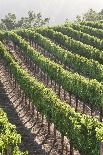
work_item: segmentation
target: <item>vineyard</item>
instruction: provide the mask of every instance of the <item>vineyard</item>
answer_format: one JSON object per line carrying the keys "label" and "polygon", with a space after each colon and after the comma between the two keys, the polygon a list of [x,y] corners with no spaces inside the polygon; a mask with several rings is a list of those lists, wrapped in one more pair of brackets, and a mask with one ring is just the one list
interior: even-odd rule
{"label": "vineyard", "polygon": [[[8,98],[21,120],[25,119],[24,124],[26,128],[28,128],[32,145],[28,146],[30,142],[26,138],[27,144],[21,149],[19,148],[20,144],[20,135],[16,135],[12,143],[8,143],[5,138],[3,142],[0,136],[0,153],[4,155],[28,154],[24,151],[27,151],[31,155],[103,155],[103,113],[103,38],[103,24],[94,22],[81,22],[80,24],[70,23],[60,26],[32,28],[33,29],[19,29],[12,31],[0,31],[0,82],[2,86],[0,93],[2,93],[2,89],[4,89],[4,93]],[[12,140],[12,135],[10,131],[8,131],[6,136],[1,127],[5,127],[3,120],[0,122],[0,133],[5,135],[4,138],[8,137]],[[32,141],[37,141],[39,138],[38,147],[34,145],[38,145]],[[11,153],[11,145],[13,148],[14,152]],[[1,107],[5,110],[6,105]],[[23,135],[27,135],[20,133],[23,140]],[[7,118],[3,117],[7,122]],[[23,154],[19,151],[25,152]],[[4,102],[1,99],[0,102]],[[40,131],[37,131],[38,127]],[[1,115],[0,120],[1,121]]]}

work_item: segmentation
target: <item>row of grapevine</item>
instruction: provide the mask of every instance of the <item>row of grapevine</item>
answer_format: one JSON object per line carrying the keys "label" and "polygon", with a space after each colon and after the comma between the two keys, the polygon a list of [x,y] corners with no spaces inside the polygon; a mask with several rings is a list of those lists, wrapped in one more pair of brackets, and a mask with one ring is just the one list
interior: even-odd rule
{"label": "row of grapevine", "polygon": [[64,35],[60,32],[56,32],[51,29],[47,28],[41,28],[37,30],[36,31],[38,32],[54,41],[59,44],[64,48],[76,54],[78,54],[85,57],[96,60],[102,64],[103,62],[103,52],[98,49],[96,49],[91,46],[84,44],[79,41],[76,41],[72,39],[66,35]]}
{"label": "row of grapevine", "polygon": [[73,29],[71,25],[71,28],[70,25],[65,25],[67,26],[59,26],[53,27],[53,30],[55,30],[59,32],[61,32],[65,35],[67,35],[67,36],[79,41],[85,44],[87,44],[93,46],[93,47],[98,49],[101,50],[103,49],[103,41],[95,37],[80,31],[76,30]]}
{"label": "row of grapevine", "polygon": [[19,146],[21,142],[21,137],[18,133],[17,135],[16,127],[9,122],[6,114],[1,108],[0,111],[0,154],[2,155],[6,154],[17,155],[27,155],[26,151],[25,153],[20,152],[19,147]]}
{"label": "row of grapevine", "polygon": [[88,34],[92,36],[94,36],[100,39],[103,39],[103,30],[101,29],[95,28],[88,26],[77,24],[72,23],[70,26],[74,29],[80,31],[81,31]]}
{"label": "row of grapevine", "polygon": [[79,22],[81,23],[79,24],[84,25],[89,26],[94,28],[103,29],[103,23],[99,22],[88,21]]}
{"label": "row of grapevine", "polygon": [[74,148],[78,150],[79,150],[80,154],[83,155],[99,155],[99,141],[100,143],[102,139],[103,141],[103,125],[100,123],[95,119],[89,116],[84,115],[80,115],[80,114],[75,112],[70,106],[60,101],[55,94],[50,90],[44,87],[44,85],[33,78],[18,65],[13,59],[2,43],[0,41],[0,56],[5,60],[6,64],[9,68],[11,73],[16,80],[18,84],[24,92],[25,94],[32,102],[37,108],[37,109],[45,115],[47,119],[54,123],[56,127],[63,135],[68,137],[73,144]]}
{"label": "row of grapevine", "polygon": [[103,98],[103,85],[95,80],[91,80],[87,79],[82,76],[78,75],[77,73],[73,74],[72,72],[67,71],[62,68],[62,66],[57,64],[52,61],[51,61],[47,58],[46,58],[37,51],[32,48],[28,43],[19,36],[16,34],[12,32],[6,32],[5,34],[4,32],[4,36],[5,40],[6,38],[14,42],[28,57],[34,63],[39,66],[42,71],[47,74],[50,78],[51,79],[57,82],[63,89],[77,97],[86,104],[86,103],[95,108],[97,108],[96,107],[101,109],[102,106],[103,108],[102,96]]}
{"label": "row of grapevine", "polygon": [[41,34],[33,32],[34,31],[28,30],[19,30],[21,31],[17,31],[17,35],[18,34],[23,37],[23,38],[28,39],[31,41],[35,41],[33,42],[36,43],[44,49],[44,50],[49,52],[54,55],[56,59],[60,60],[64,65],[64,66],[68,66],[70,68],[74,70],[74,72],[78,72],[80,74],[84,76],[86,76],[93,79],[97,79],[99,81],[103,81],[103,65],[99,64],[97,61],[91,60],[81,56],[77,55],[77,54],[75,55],[69,51],[63,49],[58,45],[57,45],[51,41],[47,38],[42,36]]}

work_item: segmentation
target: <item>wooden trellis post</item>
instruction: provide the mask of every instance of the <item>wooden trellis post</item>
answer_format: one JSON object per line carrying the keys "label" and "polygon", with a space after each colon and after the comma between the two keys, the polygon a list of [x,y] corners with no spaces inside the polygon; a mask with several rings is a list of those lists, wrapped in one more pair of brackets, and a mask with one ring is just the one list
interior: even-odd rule
{"label": "wooden trellis post", "polygon": [[100,122],[102,122],[103,112],[102,106],[100,109]]}
{"label": "wooden trellis post", "polygon": [[75,110],[77,113],[78,109],[78,97],[76,97],[76,106]]}
{"label": "wooden trellis post", "polygon": [[73,146],[71,140],[70,143],[70,155],[74,155]]}
{"label": "wooden trellis post", "polygon": [[100,142],[100,155],[103,155],[103,142]]}

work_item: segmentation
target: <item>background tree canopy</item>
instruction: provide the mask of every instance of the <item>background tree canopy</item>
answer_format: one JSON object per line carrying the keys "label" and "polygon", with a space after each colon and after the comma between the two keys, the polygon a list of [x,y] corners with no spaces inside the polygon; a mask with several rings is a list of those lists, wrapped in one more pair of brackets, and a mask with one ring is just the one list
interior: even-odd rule
{"label": "background tree canopy", "polygon": [[76,21],[99,21],[103,20],[103,9],[99,12],[94,11],[93,9],[89,9],[86,13],[81,16],[78,15],[76,18]]}
{"label": "background tree canopy", "polygon": [[[11,30],[19,28],[31,28],[35,26],[41,26],[45,25],[49,23],[50,18],[43,18],[41,14],[42,13],[38,13],[36,14],[35,12],[31,11],[29,11],[27,17],[21,17],[18,21],[16,15],[11,13],[8,13],[7,16],[6,14],[4,18],[0,20],[0,29],[3,30]],[[79,15],[78,14],[75,21],[77,22],[84,21],[103,21],[103,9],[99,12],[94,11],[93,9],[89,9],[86,13],[81,16]],[[70,21],[67,18],[66,22]]]}
{"label": "background tree canopy", "polygon": [[[73,21],[75,22],[88,21],[96,21],[103,22],[103,9],[99,12],[94,11],[96,10],[90,9],[86,12],[86,13],[82,15],[78,15],[76,16],[76,20]],[[71,22],[69,20],[69,19],[66,19],[65,23]]]}
{"label": "background tree canopy", "polygon": [[31,28],[35,26],[42,26],[49,23],[50,18],[43,18],[41,14],[42,13],[37,13],[37,14],[32,11],[30,11],[29,10],[28,15],[27,17],[21,17],[20,20],[17,20],[17,18],[15,14],[9,13],[6,15],[5,15],[4,19],[1,19],[0,24],[0,29],[5,30],[10,30],[20,28]]}

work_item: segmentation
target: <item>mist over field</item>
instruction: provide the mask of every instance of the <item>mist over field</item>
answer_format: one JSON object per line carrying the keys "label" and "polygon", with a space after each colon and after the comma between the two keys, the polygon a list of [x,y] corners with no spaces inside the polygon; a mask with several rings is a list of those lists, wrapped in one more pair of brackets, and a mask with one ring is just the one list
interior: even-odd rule
{"label": "mist over field", "polygon": [[50,22],[52,24],[56,24],[63,23],[68,17],[71,20],[75,19],[75,18],[79,13],[80,15],[84,13],[89,9],[91,8],[97,11],[100,11],[103,7],[103,0],[68,0],[0,0],[0,18],[3,18],[5,14],[9,13],[7,12],[15,13],[17,13],[16,14],[18,18],[22,16],[26,15],[27,11],[32,10],[36,12],[41,12],[43,16],[52,18],[51,19]]}

